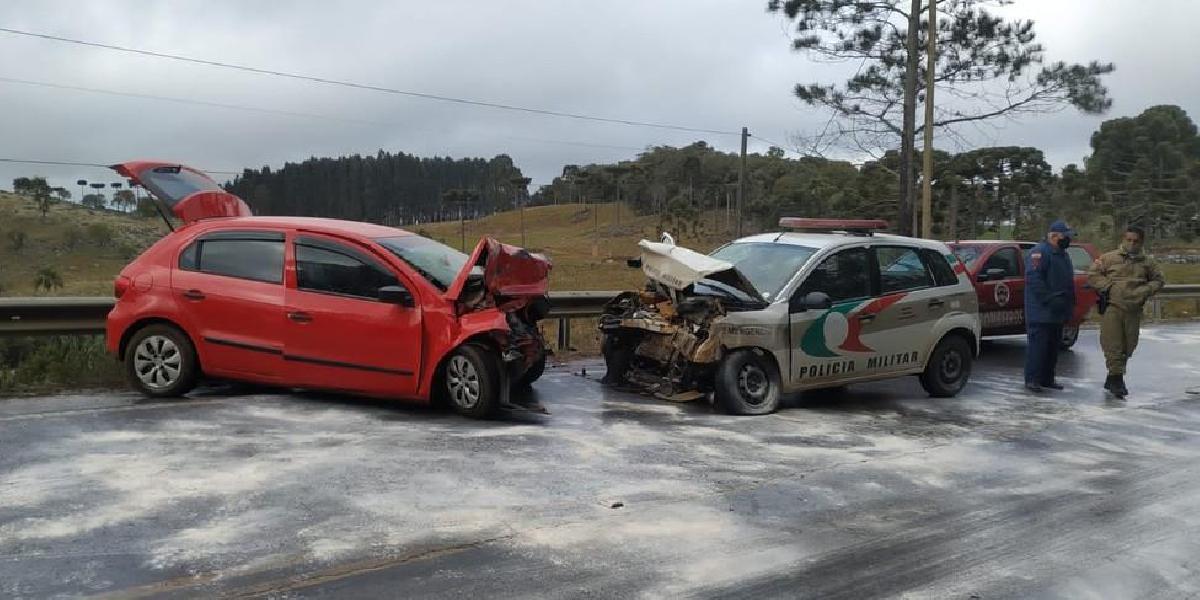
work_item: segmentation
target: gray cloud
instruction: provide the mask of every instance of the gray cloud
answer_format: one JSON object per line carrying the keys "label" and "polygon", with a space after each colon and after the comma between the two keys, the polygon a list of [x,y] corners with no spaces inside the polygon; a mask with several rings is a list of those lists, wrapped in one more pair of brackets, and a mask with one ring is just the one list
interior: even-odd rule
{"label": "gray cloud", "polygon": [[[114,2],[12,1],[0,5],[0,26],[418,91],[573,112],[734,131],[744,125],[761,137],[785,143],[791,134],[819,130],[829,114],[798,104],[789,91],[797,81],[837,81],[848,73],[847,65],[816,64],[788,50],[787,24],[764,10],[765,1],[686,0],[581,2],[505,1],[343,3],[192,2]],[[659,144],[683,145],[702,138],[723,149],[735,150],[737,138],[549,118],[327,86],[0,34],[0,76],[333,117],[301,117],[0,83],[0,156],[105,162],[153,156],[221,170],[385,149],[425,155],[486,156],[507,152],[538,183],[550,180],[564,164],[608,161],[631,156],[634,150],[569,145],[564,142],[637,148]],[[1131,4],[1107,0],[1021,0],[1006,11],[1035,19],[1051,60],[1113,60],[1119,69],[1108,81],[1116,102],[1111,116],[1134,114],[1155,103],[1175,103],[1200,116],[1200,77],[1191,57],[1200,54],[1200,42],[1189,30],[1200,7],[1189,0],[1154,0],[1131,14]],[[972,143],[1033,145],[1043,148],[1056,168],[1086,156],[1088,137],[1102,119],[1066,111],[964,132]],[[17,176],[41,173],[64,185],[79,177],[111,181],[112,175],[90,169],[0,165],[0,186]],[[767,145],[754,139],[751,150],[763,151]]]}

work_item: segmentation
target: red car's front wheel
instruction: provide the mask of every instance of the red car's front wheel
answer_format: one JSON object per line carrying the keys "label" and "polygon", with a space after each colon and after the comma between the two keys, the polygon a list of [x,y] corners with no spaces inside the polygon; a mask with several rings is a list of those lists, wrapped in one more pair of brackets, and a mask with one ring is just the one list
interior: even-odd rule
{"label": "red car's front wheel", "polygon": [[443,390],[446,399],[456,412],[470,418],[488,418],[494,416],[499,409],[500,401],[500,368],[493,354],[483,347],[475,344],[465,344],[454,351],[448,358],[444,366],[443,379]]}

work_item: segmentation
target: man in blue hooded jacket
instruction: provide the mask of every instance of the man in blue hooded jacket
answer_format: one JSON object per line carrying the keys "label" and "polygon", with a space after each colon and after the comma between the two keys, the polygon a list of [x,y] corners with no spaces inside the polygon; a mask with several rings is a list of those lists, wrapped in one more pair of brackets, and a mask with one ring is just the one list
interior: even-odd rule
{"label": "man in blue hooded jacket", "polygon": [[1026,260],[1024,301],[1027,330],[1027,341],[1025,371],[1025,387],[1032,392],[1039,393],[1046,389],[1062,390],[1063,386],[1055,382],[1055,368],[1064,325],[1073,314],[1075,302],[1074,268],[1066,251],[1075,233],[1063,220],[1053,222],[1045,239],[1032,249]]}

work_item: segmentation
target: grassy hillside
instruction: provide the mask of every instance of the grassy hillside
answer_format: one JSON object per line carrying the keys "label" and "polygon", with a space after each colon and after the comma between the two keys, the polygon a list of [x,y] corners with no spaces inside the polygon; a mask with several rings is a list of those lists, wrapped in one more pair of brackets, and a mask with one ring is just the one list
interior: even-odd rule
{"label": "grassy hillside", "polygon": [[[92,211],[70,203],[55,203],[43,218],[32,199],[0,192],[0,294],[7,296],[34,295],[37,271],[49,267],[61,275],[63,286],[40,295],[109,295],[113,277],[133,256],[162,236],[166,227],[156,218],[142,218],[106,211]],[[698,224],[661,222],[657,216],[637,216],[622,206],[618,223],[617,204],[611,204],[532,207],[524,211],[527,248],[548,255],[554,262],[551,284],[555,290],[613,290],[639,287],[644,281],[639,270],[627,268],[624,259],[638,255],[637,241],[641,239],[657,239],[660,226],[671,232],[679,244],[706,252],[734,236],[726,232],[721,213],[703,214]],[[468,251],[481,236],[489,235],[511,244],[521,245],[521,215],[516,210],[465,223],[465,244]],[[458,221],[424,224],[410,229],[460,248],[463,238]],[[1163,265],[1171,283],[1200,283],[1200,265]]]}
{"label": "grassy hillside", "polygon": [[[0,192],[0,294],[7,296],[33,295],[37,293],[53,295],[111,295],[113,277],[126,263],[163,234],[166,227],[157,219],[148,219],[107,211],[93,211],[71,203],[59,202],[52,205],[46,216],[42,216],[31,198]],[[35,290],[35,277],[40,269],[50,268],[61,277],[63,287],[50,290]]]}
{"label": "grassy hillside", "polygon": [[[644,281],[640,271],[626,267],[625,259],[639,255],[637,243],[641,238],[657,240],[660,222],[657,216],[635,216],[626,206],[620,209],[619,226],[616,204],[531,207],[525,210],[526,248],[548,255],[555,262],[550,285],[557,290],[612,290],[640,287]],[[731,238],[719,221],[720,215],[707,214],[695,230],[685,224],[662,223],[680,244],[702,251],[708,251]],[[510,244],[521,245],[520,213],[513,211],[465,223],[467,250],[482,236],[488,235]],[[418,225],[415,230],[457,248],[463,245],[459,222]]]}
{"label": "grassy hillside", "polygon": [[[0,192],[0,295],[108,295],[115,275],[132,257],[164,234],[165,226],[156,218],[142,218],[105,211],[92,211],[70,203],[56,203],[43,218],[32,199]],[[659,220],[654,216],[636,216],[623,207],[618,226],[616,204],[532,207],[525,211],[526,246],[549,255],[555,264],[551,284],[555,290],[607,290],[641,286],[640,271],[627,268],[623,259],[637,255],[637,241],[643,238],[657,239]],[[482,235],[490,235],[510,244],[521,244],[520,214],[514,210],[464,224],[468,251]],[[719,215],[707,215],[694,232],[681,223],[679,228],[663,223],[680,243],[705,251],[729,239],[713,221]],[[458,221],[419,225],[411,229],[457,247],[463,245]],[[34,289],[38,270],[49,267],[62,277],[63,287],[48,291]]]}

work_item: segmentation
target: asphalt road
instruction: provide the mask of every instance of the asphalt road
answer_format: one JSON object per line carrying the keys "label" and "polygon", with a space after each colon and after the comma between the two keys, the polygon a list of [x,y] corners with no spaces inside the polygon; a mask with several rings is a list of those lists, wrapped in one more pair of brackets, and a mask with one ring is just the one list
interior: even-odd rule
{"label": "asphalt road", "polygon": [[1095,332],[1085,332],[1077,350],[1063,357],[1061,372],[1067,392],[1030,398],[1020,388],[1021,341],[990,342],[965,395],[953,400],[929,400],[912,379],[852,387],[841,393],[805,396],[773,417],[733,417],[717,414],[704,404],[674,405],[600,388],[600,365],[578,363],[551,370],[535,389],[551,416],[477,423],[428,409],[322,395],[229,395],[216,391],[173,402],[147,402],[126,394],[0,400],[0,596],[203,597],[459,597],[968,598],[1200,597],[1200,397],[1184,390],[1200,385],[1200,325],[1147,330],[1128,381],[1135,393],[1124,402],[1106,398],[1098,386],[1103,376]]}

